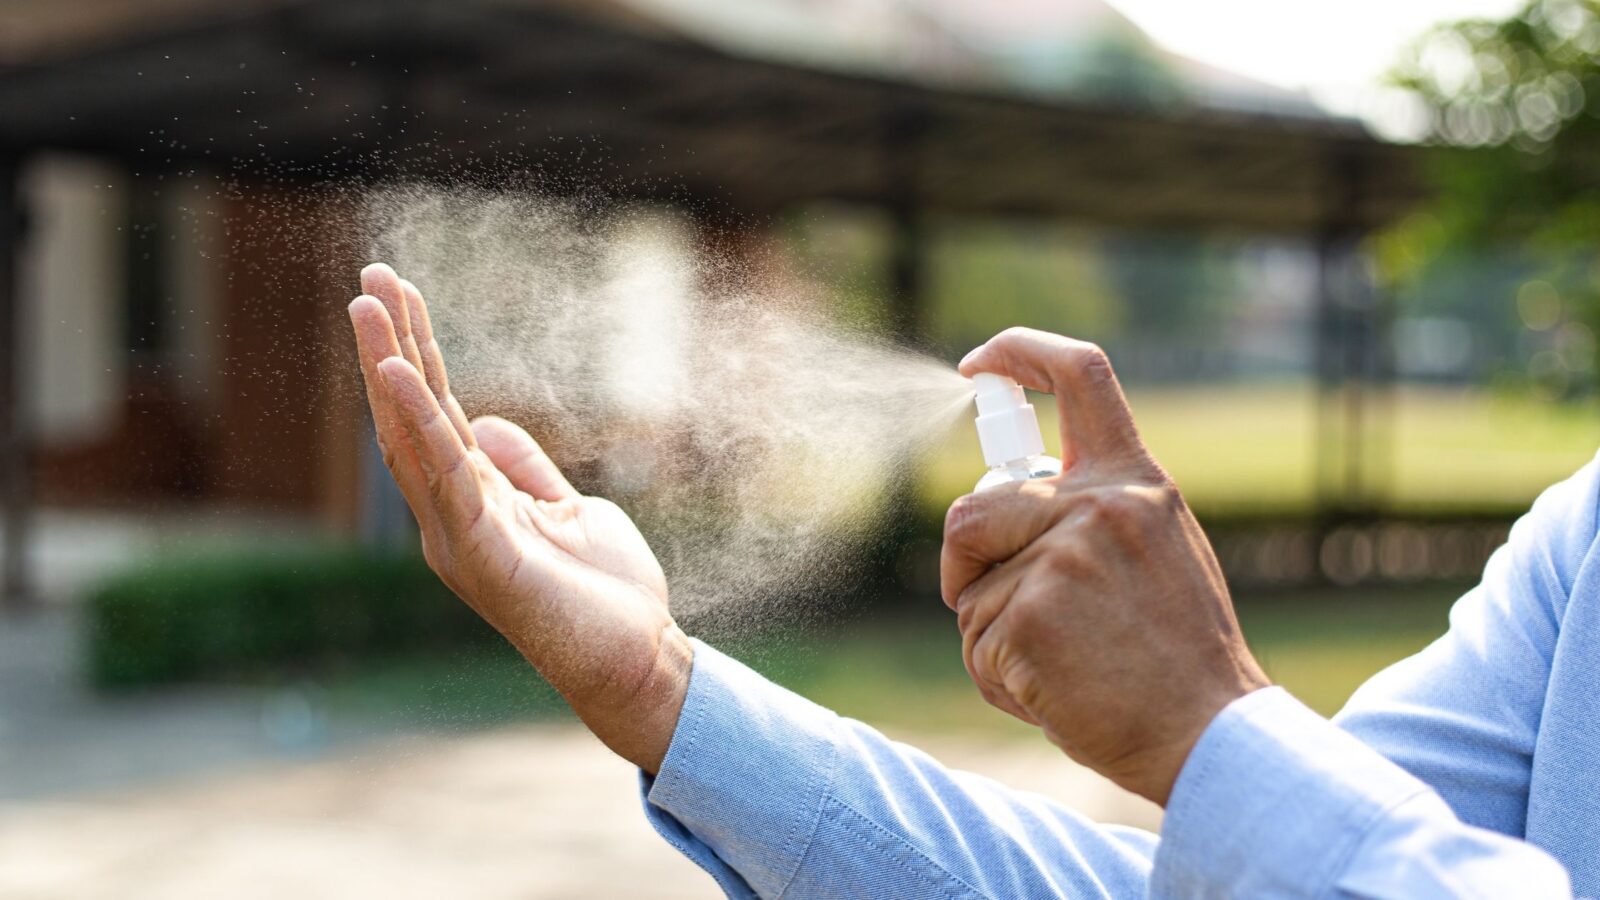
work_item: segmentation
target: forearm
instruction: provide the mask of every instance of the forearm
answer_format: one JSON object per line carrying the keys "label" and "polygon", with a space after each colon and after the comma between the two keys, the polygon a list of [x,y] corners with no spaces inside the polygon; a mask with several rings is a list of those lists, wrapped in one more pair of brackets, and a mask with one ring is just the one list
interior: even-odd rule
{"label": "forearm", "polygon": [[1152,894],[1163,896],[1291,896],[1384,898],[1502,896],[1567,898],[1570,894],[1566,873],[1556,861],[1532,845],[1462,823],[1436,793],[1408,773],[1278,689],[1266,689],[1232,704],[1209,727],[1185,764],[1173,791],[1152,880]]}
{"label": "forearm", "polygon": [[731,894],[950,896],[1133,896],[1142,894],[1155,839],[1149,833],[1100,826],[1043,798],[1011,790],[981,777],[945,769],[923,753],[892,741],[863,724],[840,717],[772,683],[713,649],[697,644],[694,671],[672,746],[656,779],[646,779],[648,815],[664,837],[711,872]]}

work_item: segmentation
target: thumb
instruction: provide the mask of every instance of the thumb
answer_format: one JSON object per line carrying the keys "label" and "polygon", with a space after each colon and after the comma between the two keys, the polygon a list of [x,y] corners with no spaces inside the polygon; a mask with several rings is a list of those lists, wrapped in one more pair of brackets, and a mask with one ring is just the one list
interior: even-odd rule
{"label": "thumb", "polygon": [[952,610],[960,611],[962,595],[971,584],[1030,545],[1052,526],[1061,513],[1058,485],[1046,481],[1031,481],[1002,486],[958,498],[947,512],[940,558],[941,596]]}
{"label": "thumb", "polygon": [[1069,466],[1086,462],[1098,465],[1147,462],[1150,458],[1139,437],[1129,406],[1104,352],[1095,344],[1033,329],[1016,327],[1006,330],[967,355],[958,368],[965,377],[983,371],[1008,376],[1025,387],[1054,394],[1058,404],[1064,462]]}
{"label": "thumb", "polygon": [[514,487],[540,500],[555,501],[579,495],[541,447],[525,430],[508,420],[493,416],[484,416],[471,421],[471,429],[481,449]]}

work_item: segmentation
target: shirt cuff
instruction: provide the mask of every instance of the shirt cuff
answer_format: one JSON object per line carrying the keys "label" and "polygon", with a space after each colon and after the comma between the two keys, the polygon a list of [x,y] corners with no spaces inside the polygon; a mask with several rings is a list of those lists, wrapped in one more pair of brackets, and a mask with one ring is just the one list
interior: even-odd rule
{"label": "shirt cuff", "polygon": [[694,640],[694,658],[687,695],[667,753],[656,777],[643,776],[646,815],[661,835],[713,875],[729,896],[778,896],[794,876],[816,832],[824,797],[830,788],[838,743],[838,716],[769,681],[707,645]]}
{"label": "shirt cuff", "polygon": [[1169,798],[1151,881],[1151,896],[1321,896],[1329,892],[1366,835],[1387,811],[1428,790],[1421,782],[1275,686],[1254,692],[1227,706],[1207,728],[1188,757]]}

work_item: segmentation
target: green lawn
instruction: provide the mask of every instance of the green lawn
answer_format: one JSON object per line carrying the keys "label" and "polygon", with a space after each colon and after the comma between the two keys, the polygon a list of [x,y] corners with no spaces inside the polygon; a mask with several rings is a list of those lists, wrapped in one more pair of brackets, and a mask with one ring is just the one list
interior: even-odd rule
{"label": "green lawn", "polygon": [[[771,677],[842,713],[889,728],[1028,735],[1030,728],[984,705],[968,681],[961,661],[954,619],[940,608],[912,615],[860,619],[825,630],[750,640],[736,652]],[[1250,597],[1240,603],[1241,620],[1250,642],[1271,676],[1318,710],[1332,714],[1359,683],[1390,662],[1416,651],[1445,629],[1447,606],[1461,591],[1453,586],[1401,590],[1335,591]],[[525,718],[562,714],[559,700],[513,653],[477,651],[444,658],[410,659],[344,673],[329,680],[326,694],[333,709],[440,727],[472,727]]]}
{"label": "green lawn", "polygon": [[[1376,413],[1375,422],[1389,421],[1391,428],[1374,432],[1375,447],[1391,447],[1386,466],[1378,453],[1372,471],[1387,486],[1382,496],[1391,509],[1418,512],[1436,510],[1505,511],[1523,508],[1545,486],[1568,475],[1591,457],[1600,443],[1600,411],[1593,405],[1548,403],[1529,396],[1408,386],[1396,392],[1391,413]],[[1309,510],[1313,499],[1314,410],[1309,386],[1226,386],[1129,390],[1130,401],[1145,440],[1175,478],[1199,514],[1262,513],[1297,514]],[[969,490],[983,469],[971,423],[964,420],[929,456],[921,495],[929,512],[939,512],[956,496]],[[1036,401],[1052,453],[1058,445],[1053,405],[1047,397]]]}
{"label": "green lawn", "polygon": [[[796,646],[756,656],[757,667],[821,703],[866,721],[923,730],[1008,730],[1026,732],[1027,727],[985,706],[971,687],[960,658],[960,644],[953,617],[937,614],[886,620],[872,620],[797,642]],[[1271,677],[1318,710],[1331,715],[1361,682],[1391,662],[1416,652],[1446,629],[1448,605],[1461,593],[1461,587],[1445,586],[1399,590],[1328,591],[1248,597],[1239,604],[1240,620],[1251,646]]]}

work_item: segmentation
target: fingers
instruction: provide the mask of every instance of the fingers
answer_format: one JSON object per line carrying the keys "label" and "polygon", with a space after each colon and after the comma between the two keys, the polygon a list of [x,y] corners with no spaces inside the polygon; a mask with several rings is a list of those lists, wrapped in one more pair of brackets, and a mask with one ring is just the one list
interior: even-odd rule
{"label": "fingers", "polygon": [[407,433],[409,443],[426,478],[427,498],[407,496],[414,508],[421,502],[430,500],[447,532],[461,533],[471,528],[479,519],[486,505],[482,488],[466,447],[444,413],[420,372],[408,362],[398,357],[391,357],[379,363],[377,370],[381,384],[391,401],[397,417]]}
{"label": "fingers", "polygon": [[517,425],[499,417],[485,416],[472,421],[471,429],[476,435],[481,449],[516,488],[538,499],[552,501],[579,496],[577,492],[534,439]]}
{"label": "fingers", "polygon": [[360,279],[363,292],[377,298],[387,310],[400,351],[397,355],[401,356],[419,371],[423,371],[423,362],[414,336],[405,294],[399,278],[391,267],[383,263],[371,263],[361,271]]}
{"label": "fingers", "polygon": [[995,566],[1015,556],[1058,521],[1062,513],[1062,505],[1051,501],[1059,490],[1058,485],[1047,481],[1035,481],[1001,487],[959,498],[952,505],[946,517],[940,562],[941,593],[945,604],[955,611],[963,590]]}
{"label": "fingers", "polygon": [[997,622],[1012,606],[1023,574],[1016,566],[1006,566],[992,570],[975,582],[963,596],[958,619],[962,642],[962,659],[969,675],[986,702],[1033,725],[1040,724],[1009,691],[1000,672],[996,656],[1007,642],[998,636],[1004,632],[1008,623]]}
{"label": "fingers", "polygon": [[421,362],[421,370],[429,387],[465,445],[469,448],[476,446],[476,441],[466,416],[460,405],[450,392],[447,374],[442,353],[433,333],[430,316],[420,291],[409,280],[399,279],[403,294],[413,337]]}
{"label": "fingers", "polygon": [[1042,722],[1013,696],[1000,672],[997,656],[1001,642],[993,636],[998,632],[986,629],[976,640],[968,640],[964,634],[964,661],[969,674],[987,703],[1031,725],[1040,726]]}
{"label": "fingers", "polygon": [[357,340],[359,359],[379,446],[386,464],[407,498],[418,495],[424,490],[425,482],[400,422],[378,375],[378,366],[385,359],[397,356],[400,352],[391,321],[385,307],[374,297],[363,295],[351,302],[348,310]]}
{"label": "fingers", "polygon": [[1069,465],[1081,460],[1100,461],[1127,459],[1143,460],[1148,457],[1140,440],[1128,404],[1103,351],[1094,344],[1032,329],[1011,327],[975,350],[960,362],[960,373],[969,376],[980,371],[1005,375],[1030,388],[1055,394],[1060,411],[1062,445]]}

